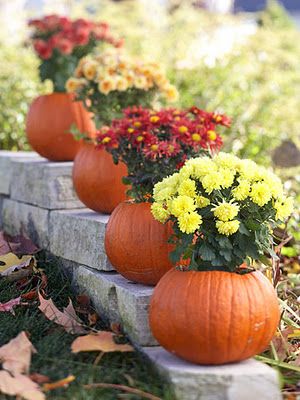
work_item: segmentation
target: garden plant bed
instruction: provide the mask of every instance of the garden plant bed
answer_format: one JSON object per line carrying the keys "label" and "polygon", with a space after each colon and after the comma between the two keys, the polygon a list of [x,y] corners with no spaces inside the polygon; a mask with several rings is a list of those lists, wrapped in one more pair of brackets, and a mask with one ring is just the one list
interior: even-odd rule
{"label": "garden plant bed", "polygon": [[98,313],[111,322],[119,322],[132,343],[151,360],[159,372],[171,386],[174,394],[166,398],[182,400],[246,400],[256,398],[262,400],[276,400],[281,398],[277,373],[271,368],[255,360],[248,360],[241,363],[215,367],[198,366],[182,361],[159,347],[151,334],[148,323],[148,308],[153,288],[142,285],[131,283],[114,271],[107,258],[104,249],[104,239],[105,229],[109,216],[98,214],[85,208],[76,197],[71,181],[72,162],[63,163],[49,162],[32,153],[22,159],[18,153],[0,152],[0,202],[1,214],[0,221],[4,230],[10,234],[16,234],[20,231],[27,235],[41,248],[46,251],[47,259],[60,266],[70,278],[74,289],[78,292],[86,292],[91,299]]}

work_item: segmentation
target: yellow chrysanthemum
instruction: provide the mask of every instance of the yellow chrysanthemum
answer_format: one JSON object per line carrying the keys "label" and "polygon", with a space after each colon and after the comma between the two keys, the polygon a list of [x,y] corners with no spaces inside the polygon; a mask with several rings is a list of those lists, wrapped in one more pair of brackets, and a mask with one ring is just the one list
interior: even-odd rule
{"label": "yellow chrysanthemum", "polygon": [[116,89],[115,82],[112,78],[108,78],[107,76],[107,78],[102,80],[98,85],[98,88],[100,92],[106,95],[110,93],[112,91]]}
{"label": "yellow chrysanthemum", "polygon": [[151,206],[151,210],[152,214],[156,220],[162,223],[165,223],[170,215],[169,211],[162,206],[161,204],[157,203],[153,203]]}
{"label": "yellow chrysanthemum", "polygon": [[213,210],[214,216],[216,217],[221,221],[225,222],[231,220],[232,220],[237,216],[239,211],[239,207],[237,204],[233,203],[224,202],[216,206]]}
{"label": "yellow chrysanthemum", "polygon": [[212,160],[208,157],[196,157],[198,158],[191,159],[186,162],[185,166],[191,170],[191,174],[194,178],[199,179],[200,179],[204,176],[212,172],[217,171],[217,167],[213,160]]}
{"label": "yellow chrysanthemum", "polygon": [[65,86],[68,93],[74,93],[76,90],[85,85],[86,82],[85,79],[81,78],[72,78],[72,77],[68,79]]}
{"label": "yellow chrysanthemum", "polygon": [[280,220],[282,221],[289,217],[293,211],[293,209],[294,201],[292,197],[286,197],[288,198],[282,197],[284,198],[278,198],[274,203],[274,207],[276,211],[276,217],[275,215],[276,220]]}
{"label": "yellow chrysanthemum", "polygon": [[164,92],[166,97],[168,101],[173,102],[177,101],[179,96],[179,94],[175,86],[169,84],[164,87],[163,88],[163,92]]}
{"label": "yellow chrysanthemum", "polygon": [[176,217],[178,217],[183,214],[194,211],[196,207],[194,200],[190,197],[181,195],[177,197],[170,202],[170,212]]}
{"label": "yellow chrysanthemum", "polygon": [[257,173],[258,168],[257,164],[253,161],[252,160],[244,159],[245,160],[240,160],[240,161],[236,167],[236,168],[240,173],[243,179],[245,179],[251,181],[254,179]]}
{"label": "yellow chrysanthemum", "polygon": [[159,202],[163,202],[167,200],[171,199],[171,198],[174,194],[174,189],[171,187],[168,186],[155,193],[154,197],[155,201]]}
{"label": "yellow chrysanthemum", "polygon": [[125,91],[127,90],[129,85],[128,86],[128,82],[127,79],[120,77],[118,77],[116,81],[116,89],[119,91]]}
{"label": "yellow chrysanthemum", "polygon": [[216,223],[216,226],[218,230],[219,233],[223,235],[229,236],[237,232],[239,228],[240,222],[237,220],[234,220],[225,222],[221,221],[217,221]]}
{"label": "yellow chrysanthemum", "polygon": [[243,179],[239,179],[239,184],[236,188],[232,190],[232,196],[233,196],[235,200],[241,201],[246,199],[249,195],[250,191],[250,182],[247,180]]}
{"label": "yellow chrysanthemum", "polygon": [[95,61],[92,60],[85,62],[82,68],[83,74],[85,78],[89,80],[93,80],[95,78],[97,71],[98,67],[98,63]]}
{"label": "yellow chrysanthemum", "polygon": [[254,203],[255,203],[261,207],[268,203],[271,199],[272,195],[269,186],[265,183],[261,182],[257,182],[252,184],[251,188],[250,197]]}
{"label": "yellow chrysanthemum", "polygon": [[216,170],[205,175],[202,179],[202,184],[205,191],[209,194],[214,190],[219,190],[221,187],[222,183],[222,179],[220,179],[219,171],[218,173]]}
{"label": "yellow chrysanthemum", "polygon": [[273,173],[269,171],[266,171],[263,180],[269,187],[271,194],[274,198],[283,196],[283,186],[281,181],[279,177],[278,177]]}
{"label": "yellow chrysanthemum", "polygon": [[234,170],[227,168],[221,168],[218,170],[219,180],[220,178],[222,188],[229,188],[233,184],[235,176],[235,170]]}
{"label": "yellow chrysanthemum", "polygon": [[186,212],[188,213],[181,214],[178,218],[178,222],[179,228],[181,232],[189,234],[193,233],[197,230],[199,229],[199,228],[202,223],[202,218],[198,213],[194,212]]}
{"label": "yellow chrysanthemum", "polygon": [[203,196],[196,196],[195,198],[196,204],[198,208],[202,208],[206,207],[210,204],[210,200],[207,198]]}
{"label": "yellow chrysanthemum", "polygon": [[134,81],[134,86],[139,89],[145,89],[143,90],[147,89],[147,81],[145,77],[143,76],[137,76]]}
{"label": "yellow chrysanthemum", "polygon": [[180,169],[179,173],[180,177],[180,179],[183,181],[190,178],[193,172],[193,167],[187,163]]}
{"label": "yellow chrysanthemum", "polygon": [[219,152],[219,154],[218,155],[214,157],[214,161],[219,167],[226,168],[230,169],[235,170],[239,162],[239,158],[231,154],[230,154],[223,152]]}
{"label": "yellow chrysanthemum", "polygon": [[196,195],[196,182],[190,179],[185,179],[180,185],[178,189],[178,194],[181,195],[185,195],[191,197],[195,197]]}

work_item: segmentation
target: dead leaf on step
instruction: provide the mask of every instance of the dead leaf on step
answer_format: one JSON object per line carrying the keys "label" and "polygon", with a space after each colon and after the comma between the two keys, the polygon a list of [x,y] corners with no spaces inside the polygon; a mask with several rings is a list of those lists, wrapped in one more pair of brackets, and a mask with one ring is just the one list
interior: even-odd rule
{"label": "dead leaf on step", "polygon": [[31,255],[26,255],[19,258],[14,254],[12,253],[8,253],[8,254],[1,256],[0,257],[0,276],[8,276],[15,272],[20,270],[23,269],[27,269],[27,268],[32,270],[35,265],[36,267],[36,262],[35,258]]}
{"label": "dead leaf on step", "polygon": [[54,390],[55,389],[59,388],[66,387],[72,382],[76,379],[75,376],[71,375],[67,377],[58,381],[49,383],[45,383],[43,386],[43,390],[46,391]]}
{"label": "dead leaf on step", "polygon": [[39,308],[46,317],[50,320],[63,327],[66,332],[73,334],[80,334],[87,333],[83,326],[83,322],[77,316],[73,306],[71,300],[66,308],[64,308],[63,312],[58,309],[53,303],[52,299],[48,300],[44,299],[42,295],[39,292],[38,294],[40,302]]}
{"label": "dead leaf on step", "polygon": [[80,336],[74,340],[71,346],[72,352],[75,353],[86,351],[92,351],[113,352],[130,352],[135,350],[131,345],[127,344],[117,344],[114,340],[115,335],[111,332],[106,331],[102,331],[95,334],[89,334],[85,336]]}
{"label": "dead leaf on step", "polygon": [[0,312],[10,312],[14,315],[15,315],[14,310],[13,308],[16,306],[21,304],[21,295],[20,297],[12,299],[5,303],[0,303]]}
{"label": "dead leaf on step", "polygon": [[13,237],[1,231],[0,234],[0,255],[4,255],[10,252],[11,252],[17,255],[23,255],[30,254],[30,255],[34,254],[39,251],[38,247],[36,247],[34,243],[27,237],[22,234]]}
{"label": "dead leaf on step", "polygon": [[28,373],[30,365],[31,359],[32,354],[37,352],[34,347],[28,338],[25,332],[23,330],[18,336],[13,339],[8,343],[0,348],[0,361],[2,364],[2,368],[10,372],[14,375],[20,373]]}

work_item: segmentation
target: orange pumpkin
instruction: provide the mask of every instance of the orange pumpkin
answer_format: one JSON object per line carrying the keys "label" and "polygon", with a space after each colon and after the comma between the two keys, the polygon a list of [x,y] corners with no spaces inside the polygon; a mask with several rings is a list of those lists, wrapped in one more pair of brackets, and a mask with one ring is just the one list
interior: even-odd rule
{"label": "orange pumpkin", "polygon": [[155,289],[151,300],[149,317],[151,330],[154,336],[165,349],[188,361],[199,364],[221,364],[240,361],[253,356],[263,351],[271,340],[276,330],[280,316],[277,297],[272,285],[264,275],[258,271],[253,272],[242,275],[230,272],[216,271],[179,271],[174,269],[168,272],[161,280]]}
{"label": "orange pumpkin", "polygon": [[53,93],[46,95],[40,96],[34,100],[30,107],[27,117],[26,124],[26,131],[29,142],[33,149],[42,156],[53,161],[69,161],[74,159],[77,152],[82,145],[82,141],[75,140],[72,134],[67,132],[70,130],[71,125],[75,124],[81,133],[86,133],[90,136],[95,135],[95,127],[90,114],[86,110],[81,102],[73,101],[73,95],[66,93]]}
{"label": "orange pumpkin", "polygon": [[126,199],[126,191],[128,187],[122,183],[122,177],[127,175],[127,169],[124,163],[114,164],[112,157],[109,153],[104,150],[97,149],[94,144],[89,143],[85,143],[79,151],[74,161],[73,170],[73,181],[75,190],[80,200],[89,208],[97,212],[106,213],[111,213],[117,205]]}
{"label": "orange pumpkin", "polygon": [[169,258],[169,253],[174,247],[167,242],[172,232],[172,225],[168,223],[164,225],[156,221],[152,216],[149,203],[143,203],[123,202],[117,206],[110,218],[106,229],[105,242],[105,247],[107,255],[111,263],[119,273],[129,280],[148,285],[155,285],[166,272],[173,266]]}

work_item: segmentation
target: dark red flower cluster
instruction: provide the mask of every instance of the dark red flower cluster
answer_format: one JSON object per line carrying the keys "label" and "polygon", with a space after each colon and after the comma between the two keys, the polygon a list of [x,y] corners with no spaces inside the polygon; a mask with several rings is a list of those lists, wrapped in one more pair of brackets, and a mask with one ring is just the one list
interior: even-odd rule
{"label": "dark red flower cluster", "polygon": [[91,40],[98,41],[104,41],[111,44],[116,47],[121,47],[123,44],[123,40],[117,39],[111,35],[108,24],[103,22],[98,23],[86,20],[81,18],[73,21],[66,17],[62,17],[57,15],[48,15],[41,19],[36,19],[29,21],[29,25],[35,29],[33,35],[33,45],[39,57],[45,60],[51,58],[51,57],[55,48],[61,53],[66,55],[71,54],[76,47],[81,46],[85,46],[89,44]]}
{"label": "dark red flower cluster", "polygon": [[124,110],[124,117],[113,121],[110,127],[103,127],[98,133],[97,138],[98,146],[102,148],[111,149],[126,148],[141,153],[147,158],[154,160],[160,158],[170,158],[182,153],[183,158],[191,154],[196,154],[202,150],[218,150],[222,144],[222,138],[216,131],[217,125],[230,126],[230,119],[224,115],[213,113],[209,113],[196,107],[185,110],[180,110],[171,108],[159,110],[158,112],[140,107],[133,107]]}

